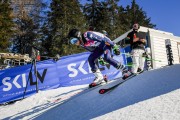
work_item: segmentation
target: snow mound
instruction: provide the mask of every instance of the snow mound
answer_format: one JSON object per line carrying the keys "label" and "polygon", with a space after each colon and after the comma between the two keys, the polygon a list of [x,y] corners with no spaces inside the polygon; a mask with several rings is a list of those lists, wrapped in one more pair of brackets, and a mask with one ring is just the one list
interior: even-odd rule
{"label": "snow mound", "polygon": [[[81,120],[96,119],[100,120],[109,119],[113,120],[116,119],[150,119],[148,120],[155,119],[164,119],[164,115],[170,119],[180,119],[180,105],[179,96],[173,93],[174,92],[180,93],[180,65],[174,65],[172,66],[145,72],[129,80],[118,87],[109,93],[104,95],[98,94],[98,90],[103,87],[101,87],[90,92],[88,92],[68,101],[68,102],[48,111],[36,118],[36,119],[41,120],[51,119],[56,120],[60,119],[63,120]],[[165,95],[169,93],[173,95]]]}

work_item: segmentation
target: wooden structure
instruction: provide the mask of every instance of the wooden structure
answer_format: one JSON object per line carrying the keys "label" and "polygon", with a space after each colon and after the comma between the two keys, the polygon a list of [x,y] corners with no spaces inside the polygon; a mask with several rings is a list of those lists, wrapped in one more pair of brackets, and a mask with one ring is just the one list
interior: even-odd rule
{"label": "wooden structure", "polygon": [[5,64],[1,66],[5,67],[3,66],[17,66],[24,65],[28,63],[31,63],[32,60],[31,59],[29,56],[29,54],[21,55],[22,54],[10,53],[0,53],[0,59],[3,59],[3,64]]}

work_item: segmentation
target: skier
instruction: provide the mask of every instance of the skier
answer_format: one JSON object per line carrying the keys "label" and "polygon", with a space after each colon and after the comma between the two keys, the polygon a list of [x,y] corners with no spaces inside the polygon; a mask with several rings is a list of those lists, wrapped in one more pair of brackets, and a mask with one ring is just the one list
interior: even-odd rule
{"label": "skier", "polygon": [[145,58],[143,55],[145,53],[146,37],[145,39],[146,35],[147,34],[140,33],[138,30],[140,27],[138,23],[135,23],[133,26],[133,31],[129,33],[128,34],[125,40],[126,45],[128,43],[129,43],[132,51],[131,52],[132,56],[132,60],[133,64],[131,72],[134,73],[140,72],[143,71],[144,68]]}
{"label": "skier", "polygon": [[71,44],[79,45],[92,53],[90,55],[88,58],[88,61],[92,71],[95,76],[95,78],[92,84],[98,85],[98,84],[102,83],[103,79],[103,75],[102,74],[98,68],[99,67],[95,64],[95,60],[100,57],[100,56],[104,54],[104,59],[110,64],[116,68],[122,71],[123,79],[125,79],[131,75],[133,74],[127,70],[124,65],[115,60],[111,57],[111,50],[112,48],[114,52],[117,56],[118,55],[120,54],[119,47],[107,37],[101,33],[92,31],[88,31],[82,34],[81,33],[78,29],[73,29],[71,30],[70,30],[68,35],[70,39]]}

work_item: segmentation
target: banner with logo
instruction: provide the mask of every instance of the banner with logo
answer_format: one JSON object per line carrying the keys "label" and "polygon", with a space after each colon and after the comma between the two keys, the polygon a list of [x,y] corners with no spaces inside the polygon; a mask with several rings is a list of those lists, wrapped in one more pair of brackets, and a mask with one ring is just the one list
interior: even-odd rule
{"label": "banner with logo", "polygon": [[[57,73],[53,71],[56,71],[56,65],[54,61],[52,60],[47,60],[49,61],[38,62],[34,67],[34,64],[31,64],[19,67],[15,67],[10,69],[2,70],[0,72],[0,103],[1,103],[14,100],[23,98],[24,94],[26,96],[32,95],[30,94],[36,93],[37,89],[36,90],[36,85],[38,85],[38,90],[50,89],[59,87],[59,81]],[[38,67],[37,68],[37,81],[35,75],[36,74],[34,70],[35,67]],[[27,88],[26,91],[25,93],[25,88]],[[32,70],[31,68],[32,66]]]}
{"label": "banner with logo", "polygon": [[[23,96],[27,97],[28,96],[35,93],[39,90],[43,90],[52,89],[65,86],[88,84],[92,82],[94,78],[94,76],[91,71],[91,69],[89,66],[87,59],[90,54],[89,52],[84,52],[86,53],[82,53],[68,56],[62,57],[57,62],[52,60],[49,60],[38,62],[35,64],[31,64],[23,66],[11,68],[12,69],[1,70],[0,73],[0,103],[2,103],[19,99],[23,98]],[[104,75],[107,75],[108,79],[112,79],[121,76],[121,72],[114,68],[113,66],[109,65],[102,66],[97,62],[96,64],[98,65],[101,71]],[[121,55],[117,56],[113,56],[113,58],[122,63],[125,64],[125,57]],[[35,72],[34,68],[37,68],[37,72]]]}
{"label": "banner with logo", "polygon": [[[60,87],[61,86],[69,86],[73,85],[88,84],[92,82],[95,77],[94,76],[89,65],[87,60],[90,53],[88,52],[80,54],[78,54],[69,56],[59,60],[58,62],[57,60],[57,70],[59,73]],[[120,77],[122,73],[118,70],[112,66],[108,64],[109,65],[101,66],[97,61],[96,63],[99,67],[103,75],[107,75],[109,80],[117,77]],[[121,62],[123,64],[125,64],[124,56],[120,55],[118,56],[113,56],[113,60],[114,59]]]}

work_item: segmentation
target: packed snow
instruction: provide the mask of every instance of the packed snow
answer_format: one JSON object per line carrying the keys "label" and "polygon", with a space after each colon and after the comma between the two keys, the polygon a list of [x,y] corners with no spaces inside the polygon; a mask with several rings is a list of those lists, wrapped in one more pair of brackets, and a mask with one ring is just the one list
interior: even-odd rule
{"label": "packed snow", "polygon": [[110,84],[99,87],[92,90],[86,90],[88,85],[74,86],[68,87],[64,87],[57,89],[46,91],[41,91],[34,95],[25,99],[16,102],[10,105],[0,106],[0,119],[21,119],[28,120],[26,119],[47,120],[87,120],[91,119],[96,120],[156,120],[180,120],[180,66],[178,63],[177,65],[167,66],[163,68],[147,71],[125,82],[112,91],[103,95],[98,93],[99,89],[108,87],[116,83],[112,81]]}

